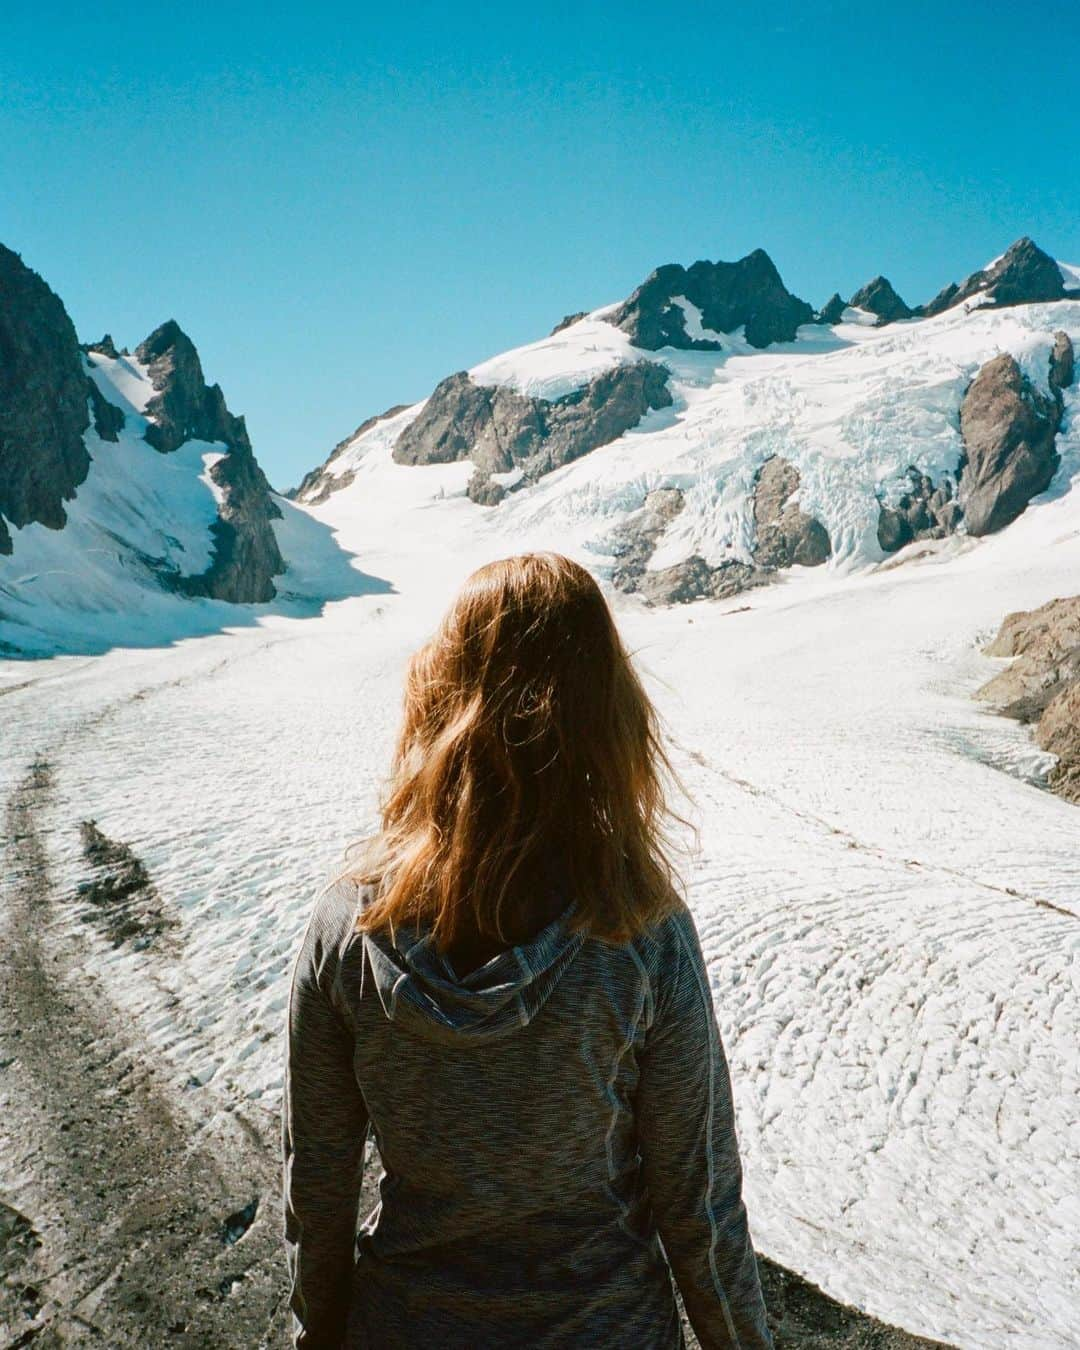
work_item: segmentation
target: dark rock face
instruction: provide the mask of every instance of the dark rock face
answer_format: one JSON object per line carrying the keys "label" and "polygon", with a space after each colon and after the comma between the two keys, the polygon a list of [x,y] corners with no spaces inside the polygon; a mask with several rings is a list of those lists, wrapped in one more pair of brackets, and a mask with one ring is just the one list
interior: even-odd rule
{"label": "dark rock face", "polygon": [[675,297],[684,297],[700,310],[703,328],[726,334],[745,324],[746,340],[756,348],[794,339],[798,325],[813,321],[812,307],[789,293],[769,256],[760,249],[733,263],[698,261],[688,269],[674,263],[660,267],[610,316],[610,321],[628,333],[636,346],[652,351],[668,346],[684,349],[718,350],[721,344],[711,339],[692,338],[687,332],[684,309],[672,302]]}
{"label": "dark rock face", "polygon": [[1051,389],[1059,398],[1063,390],[1072,386],[1075,374],[1075,353],[1069,334],[1059,330],[1054,335],[1054,341],[1050,357],[1048,382]]}
{"label": "dark rock face", "polygon": [[286,497],[313,505],[322,504],[336,491],[351,484],[355,477],[355,471],[347,471],[334,475],[327,472],[329,465],[333,463],[360,437],[380,422],[392,417],[405,410],[408,405],[395,405],[382,413],[367,419],[348,436],[337,444],[323,463],[305,475],[298,487],[285,493]]}
{"label": "dark rock face", "polygon": [[866,310],[878,316],[878,326],[882,326],[891,322],[912,317],[912,311],[899,296],[886,277],[879,275],[855,292],[848,303],[852,306]]}
{"label": "dark rock face", "polygon": [[429,464],[471,459],[477,468],[468,490],[471,498],[483,504],[493,504],[503,496],[501,486],[491,481],[491,474],[521,468],[526,483],[612,441],[637,424],[647,411],[672,405],[665,368],[652,362],[640,362],[603,372],[583,388],[553,402],[526,396],[504,387],[476,385],[464,371],[442,380],[415,421],[404,430],[393,448],[394,461],[405,464]]}
{"label": "dark rock face", "polygon": [[1047,398],[1030,383],[1012,356],[1004,352],[983,366],[965,394],[960,410],[960,425],[965,447],[959,481],[958,497],[970,535],[980,536],[999,530],[1020,515],[1030,500],[1048,487],[1060,461],[1054,444],[1062,413],[1060,398]]}
{"label": "dark rock face", "polygon": [[797,565],[816,566],[826,562],[831,555],[831,542],[827,532],[820,522],[787,502],[801,482],[798,470],[787,460],[777,455],[766,460],[759,471],[755,481],[753,509],[756,535],[753,557],[759,567],[771,570]]}
{"label": "dark rock face", "polygon": [[125,415],[122,409],[108,401],[91,379],[89,387],[95,429],[100,439],[114,443],[118,441],[119,433],[125,425]]}
{"label": "dark rock face", "polygon": [[[58,530],[67,522],[63,502],[71,499],[89,471],[90,458],[82,438],[89,423],[90,384],[72,324],[61,302],[39,275],[25,265],[17,254],[0,245],[0,515],[20,529],[33,521]],[[4,520],[0,517],[0,553],[12,552],[12,540]]]}
{"label": "dark rock face", "polygon": [[579,312],[568,314],[552,329],[551,336],[571,326],[586,317],[587,311],[579,311]]}
{"label": "dark rock face", "polygon": [[881,506],[877,528],[878,543],[885,552],[894,552],[915,540],[942,538],[954,531],[963,514],[955,498],[955,485],[948,476],[943,477],[938,485],[912,465],[907,470],[909,486],[895,507]]}
{"label": "dark rock face", "polygon": [[267,602],[277,594],[271,578],[285,569],[270,522],[282,514],[270,495],[269,485],[253,454],[244,419],[230,413],[219,385],[207,386],[195,346],[173,319],[160,326],[136,349],[135,358],[147,366],[157,393],[147,406],[148,426],[144,437],[155,449],[168,454],[190,439],[224,443],[228,452],[210,469],[210,476],[225,494],[213,526],[214,558],[208,570],[199,576],[178,578],[174,583],[182,592],[238,603]]}
{"label": "dark rock face", "polygon": [[97,343],[84,344],[84,351],[99,354],[114,360],[119,358],[120,354],[116,347],[111,335],[107,333]]}
{"label": "dark rock face", "polygon": [[1068,295],[1058,264],[1027,236],[1017,241],[991,267],[971,274],[961,286],[951,285],[917,312],[926,316],[933,316],[981,291],[986,291],[985,305],[996,307],[1061,300]]}
{"label": "dark rock face", "polygon": [[823,324],[832,325],[842,321],[843,312],[847,307],[846,303],[841,297],[838,292],[834,292],[830,298],[816,316],[816,321]]}
{"label": "dark rock face", "polygon": [[1054,599],[1034,611],[1012,613],[1006,617],[996,638],[986,650],[986,655],[1015,658],[1010,665],[979,690],[976,697],[995,703],[1003,714],[1034,725],[1036,740],[1041,747],[1058,757],[1048,779],[1048,786],[1067,800],[1080,804],[1080,597]]}

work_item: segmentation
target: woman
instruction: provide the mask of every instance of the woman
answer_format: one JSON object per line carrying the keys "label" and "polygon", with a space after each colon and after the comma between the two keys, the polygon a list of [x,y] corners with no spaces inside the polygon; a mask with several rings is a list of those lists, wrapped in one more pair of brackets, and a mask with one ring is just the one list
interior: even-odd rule
{"label": "woman", "polygon": [[[562,556],[541,552],[494,562],[470,576],[434,638],[413,657],[407,677],[403,722],[380,832],[318,901],[295,968],[290,1003],[284,1127],[285,1224],[298,1348],[376,1347],[673,1350],[683,1344],[672,1274],[702,1347],[771,1347],[744,1205],[730,1085],[696,929],[677,894],[664,849],[663,755],[657,718],[625,652],[604,598],[588,572]],[[358,1198],[369,1124],[383,1165],[379,1204],[356,1235]]]}

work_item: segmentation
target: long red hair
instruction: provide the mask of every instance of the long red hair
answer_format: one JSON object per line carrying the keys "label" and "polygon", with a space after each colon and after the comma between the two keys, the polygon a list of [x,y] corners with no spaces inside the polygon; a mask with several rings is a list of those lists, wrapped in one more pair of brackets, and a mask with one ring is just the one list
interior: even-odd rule
{"label": "long red hair", "polygon": [[412,657],[406,679],[403,720],[377,835],[359,845],[359,861],[349,869],[359,882],[376,884],[358,924],[367,931],[426,921],[441,951],[475,937],[507,943],[524,941],[536,931],[536,905],[546,879],[557,871],[566,901],[577,900],[574,925],[601,939],[624,942],[677,906],[677,879],[669,855],[665,781],[674,781],[655,711],[631,663],[602,592],[588,570],[561,555],[542,551],[492,562],[470,575],[432,639]]}

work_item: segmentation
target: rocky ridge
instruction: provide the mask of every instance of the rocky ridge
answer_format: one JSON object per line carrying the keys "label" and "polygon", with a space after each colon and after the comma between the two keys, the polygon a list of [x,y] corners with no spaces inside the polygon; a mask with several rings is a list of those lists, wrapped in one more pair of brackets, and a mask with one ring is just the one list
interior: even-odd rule
{"label": "rocky ridge", "polygon": [[[527,483],[611,441],[638,424],[647,411],[671,406],[667,369],[655,363],[642,361],[605,371],[580,389],[554,401],[532,397],[503,386],[478,386],[465,371],[450,376],[438,385],[417,418],[401,433],[392,452],[396,463],[418,465],[470,459],[476,467],[467,494],[480,504],[495,505],[510,486]],[[520,475],[513,484],[504,484],[492,475],[513,474]]]}
{"label": "rocky ridge", "polygon": [[675,263],[658,268],[608,317],[613,324],[628,333],[635,345],[648,351],[669,347],[693,350],[721,350],[722,343],[713,338],[696,335],[688,330],[686,309],[679,301],[687,301],[699,310],[701,330],[728,334],[743,326],[747,343],[760,348],[778,341],[793,341],[799,325],[813,321],[812,307],[788,292],[774,263],[764,250],[758,249],[734,263],[699,261],[687,268]]}
{"label": "rocky ridge", "polygon": [[1002,714],[1033,726],[1036,742],[1058,759],[1048,778],[1048,786],[1067,800],[1080,804],[1080,596],[1052,600],[1034,611],[1016,611],[1005,618],[995,639],[985,650],[988,656],[1013,658],[1010,665],[977,690],[976,698],[995,704]]}
{"label": "rocky ridge", "polygon": [[[110,336],[81,348],[61,299],[13,252],[0,245],[0,554],[11,554],[16,546],[6,522],[20,529],[33,522],[61,531],[68,521],[64,503],[72,500],[91,469],[92,458],[84,439],[92,421],[99,439],[116,444],[126,424],[124,412],[90,376],[94,356],[113,361],[122,358]],[[213,556],[209,568],[194,576],[161,569],[161,582],[181,592],[240,603],[266,601],[276,595],[272,577],[285,569],[270,522],[281,514],[254,456],[243,418],[230,414],[220,387],[206,383],[195,346],[174,320],[160,326],[136,350],[135,359],[146,366],[156,392],[146,409],[145,440],[162,454],[170,454],[191,439],[224,445],[226,451],[208,471],[221,496],[216,520],[211,525]]]}
{"label": "rocky ridge", "polygon": [[13,540],[4,518],[18,529],[34,522],[59,530],[67,523],[64,502],[72,499],[89,471],[91,459],[82,438],[90,423],[91,387],[73,326],[61,301],[38,274],[27,267],[16,253],[0,245],[0,554],[12,554]]}
{"label": "rocky ridge", "polygon": [[364,435],[378,424],[403,412],[408,405],[399,404],[365,420],[352,433],[337,444],[324,462],[306,474],[297,487],[289,490],[284,495],[291,500],[301,500],[310,505],[319,505],[326,501],[333,492],[350,485],[355,478],[356,469],[346,469],[339,473],[330,472],[330,466],[335,464],[357,439]]}

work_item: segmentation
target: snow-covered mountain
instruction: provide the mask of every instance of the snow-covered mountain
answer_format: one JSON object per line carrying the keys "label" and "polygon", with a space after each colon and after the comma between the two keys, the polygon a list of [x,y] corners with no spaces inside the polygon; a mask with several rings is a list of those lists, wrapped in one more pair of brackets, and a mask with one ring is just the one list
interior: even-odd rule
{"label": "snow-covered mountain", "polygon": [[299,594],[335,593],[347,564],[321,529],[272,492],[255,458],[243,419],[230,414],[220,387],[206,383],[195,346],[174,320],[161,325],[132,352],[118,351],[110,338],[81,347],[60,298],[16,254],[0,245],[0,651],[37,652],[68,649],[98,650],[115,640],[143,644],[222,626],[238,604],[260,605]]}
{"label": "snow-covered mountain", "polygon": [[[1068,480],[1080,457],[1080,432],[1072,426],[1074,342],[1080,341],[1080,292],[1076,270],[1057,263],[1026,237],[960,285],[953,284],[926,306],[910,309],[884,277],[876,277],[845,304],[835,295],[818,314],[788,292],[770,259],[760,250],[737,262],[660,267],[627,301],[568,318],[546,338],[450,376],[422,403],[370,419],[302,482],[295,496],[334,520],[358,494],[384,503],[400,495],[461,494],[500,517],[497,529],[515,538],[558,534],[620,588],[659,602],[731,595],[795,567],[824,565],[848,573],[931,550],[956,550],[1011,523],[1037,496]],[[454,464],[462,471],[432,476],[429,466]]]}
{"label": "snow-covered mountain", "polygon": [[[243,605],[178,593],[155,559],[198,577],[212,560],[206,430],[170,449],[169,409],[155,406],[155,353],[125,357],[101,344],[33,401],[39,458],[67,516],[11,528],[12,553],[0,558],[0,634],[79,651],[111,633],[93,660],[0,660],[0,792],[8,825],[0,882],[13,981],[0,994],[7,1130],[0,1132],[1,1217],[23,1242],[13,1334],[87,1315],[109,1345],[164,1343],[179,1326],[191,1344],[282,1344],[280,1266],[273,1152],[281,1081],[280,1032],[290,964],[320,879],[373,823],[396,728],[405,664],[472,567],[525,547],[561,548],[604,577],[619,626],[663,718],[700,841],[683,863],[735,1089],[751,1226],[758,1250],[867,1314],[966,1350],[1070,1350],[1076,1343],[1079,858],[1062,757],[1076,742],[1077,608],[1080,585],[1080,435],[1070,359],[1080,328],[1080,274],[1024,241],[926,306],[910,305],[881,277],[816,313],[788,292],[767,257],[661,269],[624,302],[569,319],[553,335],[448,378],[425,403],[375,417],[346,439],[269,522],[286,563],[274,602]],[[805,1344],[911,1346],[826,1304]],[[0,460],[3,501],[23,511],[38,479]],[[972,696],[979,692],[1039,720],[1038,735]],[[155,1084],[150,1098],[117,1086],[117,1063]],[[157,533],[166,518],[185,524],[182,553]],[[139,652],[126,645],[195,632],[199,639]],[[343,603],[282,606],[301,587]],[[34,568],[20,561],[35,538],[55,549]],[[167,1230],[145,1219],[176,1197]]]}

